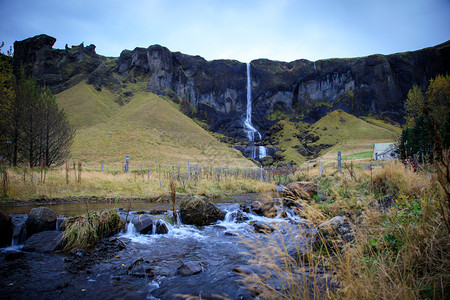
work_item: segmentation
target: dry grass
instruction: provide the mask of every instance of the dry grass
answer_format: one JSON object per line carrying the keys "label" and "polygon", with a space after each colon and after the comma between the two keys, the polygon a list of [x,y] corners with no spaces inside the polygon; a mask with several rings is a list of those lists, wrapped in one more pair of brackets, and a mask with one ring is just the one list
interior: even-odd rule
{"label": "dry grass", "polygon": [[186,170],[173,168],[158,169],[156,174],[154,170],[141,172],[137,169],[127,174],[118,169],[102,172],[86,169],[82,173],[81,183],[77,182],[74,169],[69,169],[69,183],[66,185],[66,169],[60,168],[47,170],[44,182],[41,182],[41,176],[37,170],[17,168],[8,168],[9,180],[9,198],[21,200],[40,198],[54,198],[94,196],[102,198],[126,198],[153,199],[166,195],[170,189],[170,179],[175,178],[177,182],[177,193],[182,195],[193,194],[215,197],[252,193],[264,193],[274,189],[274,185],[269,182],[262,182],[257,179],[251,179],[243,176],[243,170],[234,169],[227,171],[237,175],[231,175],[224,170],[222,177],[216,175],[218,171],[211,169],[210,173],[202,169],[201,173],[188,177]]}
{"label": "dry grass", "polygon": [[[328,198],[327,202],[313,201],[304,207],[301,215],[318,224],[337,215],[360,215],[353,223],[354,241],[342,244],[342,236],[332,240],[320,234],[315,237],[319,244],[309,241],[309,247],[298,237],[291,239],[296,242],[297,260],[292,255],[292,242],[286,242],[290,235],[274,234],[246,241],[256,256],[251,262],[264,271],[257,273],[243,274],[243,280],[256,294],[265,299],[341,299],[446,299],[450,291],[450,235],[443,221],[439,203],[444,195],[436,182],[424,173],[415,173],[405,168],[403,164],[393,162],[373,171],[372,177],[369,171],[357,172],[354,178],[345,172],[315,179]],[[392,194],[397,195],[397,199],[391,208],[382,211],[377,207],[376,200]]]}
{"label": "dry grass", "polygon": [[120,231],[124,227],[124,223],[116,210],[110,210],[108,211],[103,211],[91,212],[81,216],[71,217],[64,222],[63,227],[64,230],[63,239],[64,250],[69,250],[77,248],[91,246],[95,244],[98,239]]}

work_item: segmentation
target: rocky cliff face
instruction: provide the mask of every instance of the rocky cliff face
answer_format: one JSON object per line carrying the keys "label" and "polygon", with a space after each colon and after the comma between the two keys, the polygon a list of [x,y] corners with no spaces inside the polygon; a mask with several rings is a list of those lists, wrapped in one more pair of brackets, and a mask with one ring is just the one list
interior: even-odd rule
{"label": "rocky cliff face", "polygon": [[[450,72],[450,41],[438,46],[417,51],[390,55],[374,55],[360,58],[319,60],[315,62],[300,60],[287,63],[262,59],[251,61],[252,75],[253,123],[263,134],[273,123],[266,118],[274,111],[282,111],[305,121],[314,122],[331,110],[340,109],[355,115],[377,114],[385,116],[397,121],[401,120],[404,114],[404,101],[408,91],[414,83],[424,88],[431,77]],[[207,61],[201,57],[175,53],[159,45],[123,51],[118,59],[107,59],[96,54],[94,44],[87,47],[82,45],[62,50],[51,49],[56,39],[45,35],[41,35],[14,44],[14,66],[24,65],[28,73],[33,75],[37,80],[59,92],[84,76],[99,89],[104,86],[111,88],[120,89],[120,83],[112,74],[116,74],[124,80],[147,80],[147,91],[185,100],[198,109],[201,116],[205,118],[213,130],[240,139],[245,139],[242,129],[246,106],[246,64],[232,60],[221,60]]]}

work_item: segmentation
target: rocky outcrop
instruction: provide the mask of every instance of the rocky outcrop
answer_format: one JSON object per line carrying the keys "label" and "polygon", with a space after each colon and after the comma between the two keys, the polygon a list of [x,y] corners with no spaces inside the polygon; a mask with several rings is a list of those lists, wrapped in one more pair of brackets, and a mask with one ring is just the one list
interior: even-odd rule
{"label": "rocky outcrop", "polygon": [[56,228],[57,217],[55,212],[49,208],[43,207],[39,207],[37,208],[33,208],[30,213],[26,222],[27,236],[30,236],[36,233],[49,230],[55,230]]}
{"label": "rocky outcrop", "polygon": [[219,209],[211,202],[205,198],[198,196],[196,196],[184,201],[180,204],[180,208],[179,212],[180,214],[181,220],[184,224],[188,224],[192,225],[201,226],[209,225],[225,218],[225,213]]}
{"label": "rocky outcrop", "polygon": [[[14,63],[16,68],[23,64],[28,73],[57,92],[62,90],[84,77],[99,90],[104,86],[115,89],[121,89],[121,83],[145,80],[147,84],[147,91],[168,96],[177,101],[181,99],[188,101],[193,107],[197,108],[198,117],[203,119],[210,125],[212,130],[239,140],[246,139],[243,129],[246,104],[246,64],[232,60],[221,60],[207,61],[199,56],[193,56],[171,51],[160,45],[123,51],[119,58],[111,60],[96,54],[94,44],[84,48],[83,44],[62,50],[52,49],[55,39],[44,34],[14,44]],[[386,55],[373,55],[359,58],[319,60],[315,62],[302,59],[291,62],[283,62],[260,59],[251,62],[251,80],[253,104],[252,123],[263,134],[275,123],[266,117],[273,112],[278,110],[301,117],[303,121],[314,122],[331,111],[340,109],[355,115],[375,114],[388,117],[396,121],[401,121],[404,114],[404,101],[411,86],[416,83],[424,90],[429,80],[438,74],[444,74],[450,72],[450,41],[437,46],[417,51]],[[117,73],[121,78],[121,82],[114,78],[113,73]]]}
{"label": "rocky outcrop", "polygon": [[6,246],[10,246],[12,242],[13,233],[13,229],[14,229],[11,216],[0,210],[0,247]]}

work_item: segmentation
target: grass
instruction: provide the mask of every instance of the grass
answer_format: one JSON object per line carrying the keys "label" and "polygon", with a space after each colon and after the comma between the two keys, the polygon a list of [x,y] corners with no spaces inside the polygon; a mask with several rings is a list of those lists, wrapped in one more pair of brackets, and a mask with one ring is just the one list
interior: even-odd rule
{"label": "grass", "polygon": [[[22,200],[41,198],[71,198],[96,196],[100,198],[139,199],[157,199],[168,195],[171,179],[175,177],[179,195],[194,194],[215,197],[243,194],[268,192],[274,189],[274,185],[269,182],[261,182],[258,176],[253,179],[246,177],[244,172],[248,173],[250,169],[229,168],[223,165],[222,177],[220,177],[220,168],[202,167],[190,165],[190,175],[187,174],[187,167],[176,166],[172,167],[164,166],[159,166],[155,174],[154,166],[148,169],[144,168],[142,172],[136,167],[130,169],[130,173],[126,174],[119,168],[104,168],[104,172],[99,171],[100,165],[97,170],[82,167],[83,171],[80,184],[75,179],[75,171],[71,168],[69,172],[69,183],[66,185],[66,170],[61,168],[47,170],[44,182],[41,182],[41,176],[38,169],[33,170],[17,168],[8,168],[9,186],[8,197],[4,201],[9,199]],[[259,174],[259,169],[254,169],[252,173]]]}
{"label": "grass", "polygon": [[[344,243],[341,236],[327,237],[322,230],[316,236],[316,242],[299,239],[298,233],[290,235],[273,234],[244,241],[253,249],[254,257],[251,262],[263,271],[258,273],[242,274],[244,283],[260,297],[267,299],[447,299],[450,290],[450,236],[444,220],[448,212],[442,213],[441,208],[446,202],[446,197],[434,176],[428,177],[426,173],[416,173],[395,161],[375,170],[358,172],[352,178],[347,172],[326,174],[320,178],[313,172],[297,174],[305,179],[317,181],[320,189],[329,199],[324,202],[317,200],[307,203],[300,215],[318,224],[337,216],[347,215],[355,239]],[[377,199],[396,195],[393,205],[388,209],[378,209]],[[292,240],[296,242],[297,258],[293,257]]]}
{"label": "grass", "polygon": [[109,210],[107,211],[102,211],[90,212],[84,215],[72,217],[68,218],[63,224],[64,233],[62,242],[66,251],[77,248],[81,248],[90,246],[94,246],[98,239],[120,231],[124,227],[124,223],[116,210]]}
{"label": "grass", "polygon": [[132,96],[126,98],[129,102],[121,107],[113,100],[120,96],[106,90],[98,91],[82,82],[77,85],[57,95],[57,101],[64,109],[77,129],[77,133],[71,151],[73,160],[82,161],[87,167],[96,166],[102,162],[119,167],[127,154],[133,163],[151,165],[155,162],[174,165],[178,164],[197,163],[212,165],[220,165],[221,161],[225,164],[241,167],[254,167],[253,163],[242,156],[240,152],[218,141],[210,134],[189,118],[181,113],[173,102],[162,98],[154,94],[140,91],[132,84],[127,85],[126,90],[134,91]]}
{"label": "grass", "polygon": [[329,162],[336,160],[336,156],[338,151],[342,152],[344,160],[361,159],[367,159],[371,158],[374,143],[389,142],[393,142],[397,140],[402,129],[398,126],[368,117],[361,119],[347,113],[341,110],[337,110],[330,113],[308,127],[305,123],[300,122],[296,123],[288,120],[281,115],[276,115],[277,118],[284,118],[278,122],[284,128],[274,135],[275,140],[278,144],[274,145],[283,151],[284,159],[285,162],[293,161],[299,165],[303,164],[310,158],[302,156],[298,151],[297,148],[302,145],[298,137],[300,132],[308,131],[320,137],[316,142],[306,142],[311,146],[317,146],[321,144],[333,145],[332,147],[322,150],[319,155],[319,159]]}

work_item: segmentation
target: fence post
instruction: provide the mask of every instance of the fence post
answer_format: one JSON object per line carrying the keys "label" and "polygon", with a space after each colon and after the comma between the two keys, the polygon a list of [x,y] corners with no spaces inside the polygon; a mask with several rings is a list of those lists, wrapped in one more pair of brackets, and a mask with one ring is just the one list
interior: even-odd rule
{"label": "fence post", "polygon": [[338,172],[340,173],[342,171],[341,162],[341,151],[338,151],[337,155],[338,165]]}

